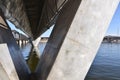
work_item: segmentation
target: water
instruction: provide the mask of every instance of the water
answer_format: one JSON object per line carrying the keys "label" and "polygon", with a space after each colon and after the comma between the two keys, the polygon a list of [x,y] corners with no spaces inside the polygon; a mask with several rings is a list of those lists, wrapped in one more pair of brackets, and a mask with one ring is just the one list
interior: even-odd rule
{"label": "water", "polygon": [[[92,65],[90,71],[89,71],[87,76],[85,80],[120,80],[120,44],[111,43],[113,44],[108,43],[105,43],[101,44],[100,48]],[[27,46],[22,49],[23,54],[25,59],[27,59],[30,49],[30,44],[27,45]],[[40,53],[42,53],[46,44],[44,43],[40,43],[39,47],[40,51]]]}
{"label": "water", "polygon": [[[30,43],[29,43],[25,46],[21,48],[23,49],[21,49],[24,59],[27,60],[28,58],[28,56],[31,50],[31,46],[32,47]],[[46,43],[42,42],[38,45],[38,46],[40,53],[41,54],[42,54],[44,49],[46,45]]]}
{"label": "water", "polygon": [[91,67],[89,72],[88,72],[87,76],[85,80],[120,80],[120,44],[111,43],[113,44],[108,43],[105,43],[101,44],[101,46]]}
{"label": "water", "polygon": [[28,58],[28,56],[31,50],[31,44],[29,43],[25,46],[23,46],[21,50],[24,58],[26,61]]}

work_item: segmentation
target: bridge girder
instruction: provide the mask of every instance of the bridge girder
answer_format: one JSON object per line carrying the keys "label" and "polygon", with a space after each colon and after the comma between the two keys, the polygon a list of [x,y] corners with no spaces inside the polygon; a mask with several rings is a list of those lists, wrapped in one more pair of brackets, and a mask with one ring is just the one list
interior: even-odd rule
{"label": "bridge girder", "polygon": [[6,18],[7,19],[11,22],[18,28],[25,32],[29,37],[33,37],[34,39],[41,35],[44,32],[53,24],[54,24],[58,13],[59,13],[59,10],[62,9],[63,4],[69,0],[52,0],[54,1],[48,0],[33,0],[35,1],[31,0],[0,0],[0,7],[4,13],[4,14]]}

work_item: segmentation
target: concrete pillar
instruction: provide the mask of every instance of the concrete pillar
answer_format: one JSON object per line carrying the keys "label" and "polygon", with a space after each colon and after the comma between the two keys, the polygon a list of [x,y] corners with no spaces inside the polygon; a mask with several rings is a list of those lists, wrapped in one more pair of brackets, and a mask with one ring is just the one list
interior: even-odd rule
{"label": "concrete pillar", "polygon": [[[2,54],[0,54],[0,80],[19,80],[18,75],[17,74],[12,60],[7,46],[6,44],[0,44],[0,50]],[[6,61],[6,59],[7,59],[7,60]],[[9,66],[9,67],[8,68],[8,66]]]}
{"label": "concrete pillar", "polygon": [[[104,35],[109,24],[115,11],[117,6],[118,6],[119,0],[82,0],[81,4],[78,9],[76,14],[71,24],[70,23],[70,28],[60,49],[58,55],[47,80],[84,80],[85,77],[93,61],[99,47]],[[70,16],[69,12],[65,12]],[[66,24],[64,23],[65,19],[63,19],[63,24]]]}
{"label": "concrete pillar", "polygon": [[20,44],[20,49],[22,46],[22,40],[20,38],[19,42]]}
{"label": "concrete pillar", "polygon": [[69,2],[64,6],[62,11],[61,11],[57,21],[50,37],[42,54],[40,58],[40,60],[38,66],[36,70],[35,75],[38,80],[46,80],[50,71],[55,60],[61,46],[67,33],[71,23],[74,17],[78,7],[81,1],[82,0],[69,0]]}
{"label": "concrete pillar", "polygon": [[[58,17],[58,19],[56,23],[55,28],[53,31],[51,36],[40,60],[38,67],[36,71],[37,76],[39,79],[37,80],[80,80],[84,80],[85,77],[95,56],[100,44],[102,40],[106,30],[111,20],[114,13],[119,2],[119,0],[82,0],[81,5],[80,4],[80,0],[69,0],[67,4],[63,7],[63,9]],[[54,61],[54,59],[55,60],[55,64]],[[77,8],[77,13],[76,11]],[[52,71],[51,69],[52,66]]]}
{"label": "concrete pillar", "polygon": [[[29,77],[30,71],[23,57],[19,47],[18,46],[15,40],[9,27],[8,26],[6,20],[5,22],[5,18],[0,8],[0,23],[5,25],[6,26],[1,26],[0,24],[0,45],[2,43],[6,43],[8,47],[11,57],[13,62],[18,75],[20,80],[29,80]],[[7,62],[7,57],[6,60]],[[9,65],[8,66],[9,68]]]}

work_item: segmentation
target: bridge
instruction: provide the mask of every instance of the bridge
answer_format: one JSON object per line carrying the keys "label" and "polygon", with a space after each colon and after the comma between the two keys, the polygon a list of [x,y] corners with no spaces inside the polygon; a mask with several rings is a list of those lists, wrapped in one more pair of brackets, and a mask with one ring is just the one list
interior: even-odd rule
{"label": "bridge", "polygon": [[120,42],[120,36],[105,36],[103,40],[103,42],[113,43],[117,43]]}
{"label": "bridge", "polygon": [[[119,3],[119,0],[0,0],[0,44],[1,42],[0,49],[2,53],[0,57],[2,61],[0,63],[0,79],[11,80],[84,80],[87,73],[94,59],[98,49],[103,39],[105,33],[109,25]],[[40,59],[37,59],[38,63],[37,64],[34,68],[34,71],[31,70],[26,63],[16,42],[14,36],[13,38],[12,32],[6,20],[8,20],[13,23],[16,27],[20,29],[27,34],[30,40],[33,49],[31,51],[35,48],[35,51],[29,55]],[[38,37],[42,34],[54,24],[54,28],[51,35],[41,56],[35,56],[33,53],[38,54],[35,44],[32,42],[38,43],[40,38]],[[5,58],[3,58],[5,54],[9,60]],[[32,59],[33,63],[34,63],[35,59]]]}
{"label": "bridge", "polygon": [[20,47],[25,46],[29,40],[27,36],[23,35],[23,34],[16,31],[17,30],[12,30],[13,37],[14,37],[17,43]]}

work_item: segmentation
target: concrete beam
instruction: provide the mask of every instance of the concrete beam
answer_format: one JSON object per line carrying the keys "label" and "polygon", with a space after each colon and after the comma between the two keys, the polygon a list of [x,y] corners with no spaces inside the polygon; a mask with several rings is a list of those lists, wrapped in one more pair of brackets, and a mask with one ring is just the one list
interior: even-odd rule
{"label": "concrete beam", "polygon": [[[16,71],[12,60],[8,49],[7,44],[0,44],[0,50],[2,54],[0,54],[0,80],[19,80],[18,76]],[[7,59],[7,60],[6,61],[6,59]]]}
{"label": "concrete beam", "polygon": [[68,0],[58,0],[57,3],[57,7],[58,9],[64,5]]}
{"label": "concrete beam", "polygon": [[[93,61],[98,49],[109,24],[116,9],[118,5],[119,1],[120,0],[82,0],[81,5],[79,5],[79,7],[71,24],[66,26],[70,26],[70,28],[60,49],[58,55],[50,73],[47,79],[48,80],[84,80],[85,77]],[[65,12],[61,15],[65,17],[62,19],[62,23],[60,27],[66,27],[65,24],[67,24],[66,21],[67,19],[66,14],[68,14],[67,16],[72,17],[71,15],[71,11],[69,8],[64,8],[64,10]],[[68,0],[70,1],[74,1],[72,6],[74,6],[74,3],[80,0]],[[52,56],[54,52],[51,52],[51,54]],[[61,33],[57,33],[55,34],[59,34]],[[51,58],[50,56],[49,58]],[[65,10],[66,9],[66,12]]]}
{"label": "concrete beam", "polygon": [[[61,11],[60,12],[60,16],[59,14],[58,19],[55,25],[51,35],[47,43],[42,55],[41,56],[40,61],[36,70],[35,75],[38,80],[46,80],[53,64],[55,60],[61,46],[63,42],[68,30],[69,30],[70,25],[74,17],[79,5],[80,5],[81,0],[69,0],[65,5]],[[52,79],[50,80],[54,80],[56,79]]]}
{"label": "concrete beam", "polygon": [[29,80],[30,71],[22,55],[21,51],[16,42],[12,34],[12,32],[9,27],[6,21],[5,20],[4,13],[3,15],[2,10],[0,10],[0,24],[3,24],[1,25],[3,26],[0,25],[0,44],[5,43],[7,44],[11,57],[14,64],[15,68],[20,80]]}

